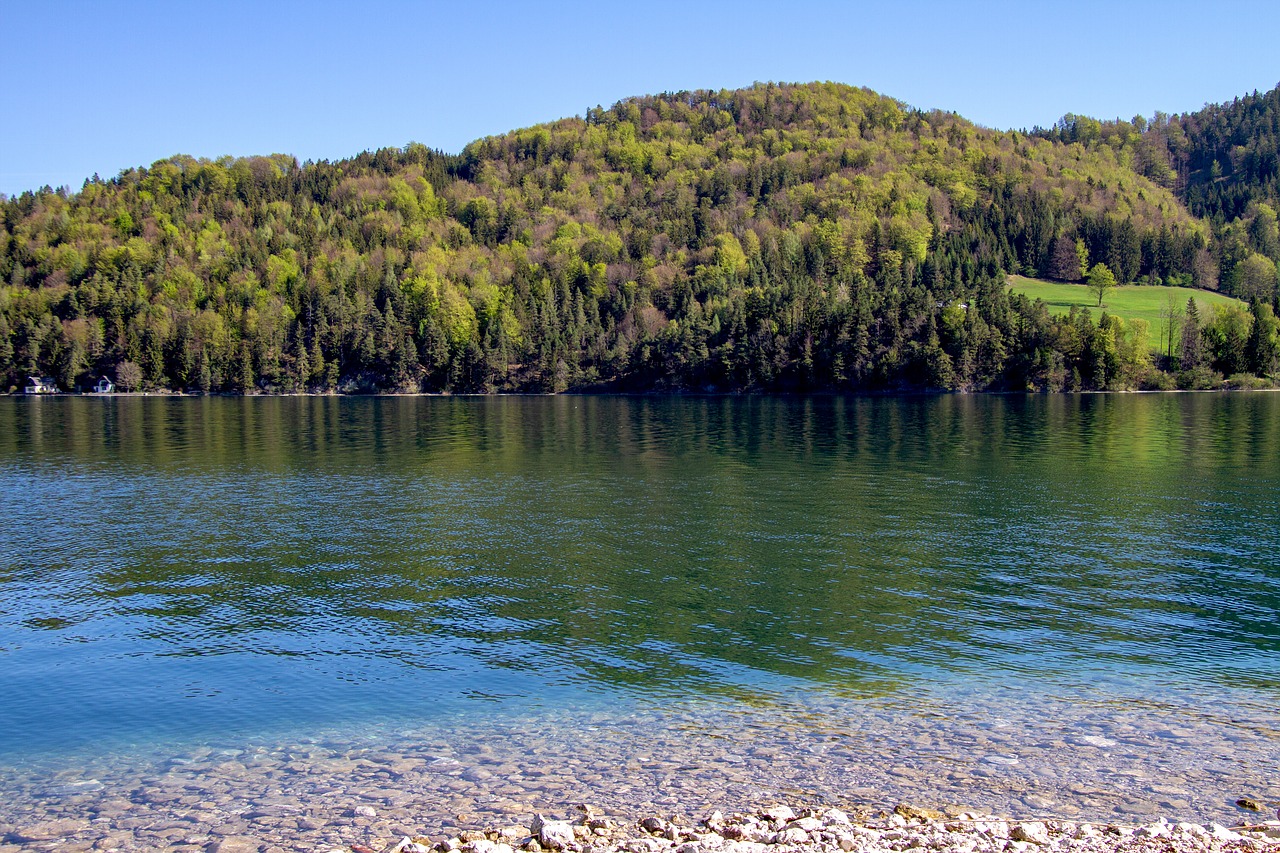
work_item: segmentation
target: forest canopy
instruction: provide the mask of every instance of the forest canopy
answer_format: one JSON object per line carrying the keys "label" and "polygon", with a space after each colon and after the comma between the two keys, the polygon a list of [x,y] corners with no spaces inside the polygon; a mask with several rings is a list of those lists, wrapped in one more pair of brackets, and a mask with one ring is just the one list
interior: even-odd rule
{"label": "forest canopy", "polygon": [[[178,156],[86,183],[77,193],[46,188],[0,202],[0,389],[19,388],[28,376],[51,376],[68,391],[109,375],[123,388],[202,392],[692,390],[1061,389],[1213,386],[1227,377],[1269,377],[1277,371],[1277,141],[1280,137],[1280,89],[1186,115],[1104,122],[1069,114],[1052,128],[1024,132],[983,129],[952,113],[921,111],[868,90],[832,84],[767,84],[736,91],[694,91],[633,98],[571,118],[476,141],[454,156],[415,143],[330,162],[299,163],[289,155],[209,160]],[[1224,291],[1251,305],[1248,311],[1177,306],[1157,347],[1145,322],[1081,310],[1060,317],[1006,288],[1009,273],[1070,281],[1176,285]]]}

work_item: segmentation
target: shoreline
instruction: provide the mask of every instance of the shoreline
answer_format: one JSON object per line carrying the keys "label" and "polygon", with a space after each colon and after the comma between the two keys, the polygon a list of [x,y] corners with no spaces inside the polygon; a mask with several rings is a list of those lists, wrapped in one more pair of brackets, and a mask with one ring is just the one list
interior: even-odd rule
{"label": "shoreline", "polygon": [[1280,820],[1259,818],[1229,826],[1170,820],[1164,815],[1138,824],[1119,821],[1094,822],[1037,816],[1010,817],[950,805],[937,809],[900,803],[891,810],[858,803],[841,807],[771,804],[727,815],[715,808],[697,818],[681,811],[624,815],[604,812],[587,803],[576,803],[549,817],[541,812],[510,813],[484,823],[461,814],[453,831],[430,833],[413,828],[412,817],[389,818],[375,806],[360,802],[335,819],[308,814],[288,820],[291,810],[282,806],[246,808],[240,821],[190,827],[186,832],[159,834],[155,841],[139,841],[133,832],[109,831],[96,820],[64,818],[19,825],[0,823],[0,853],[48,850],[71,851],[99,850],[124,852],[162,849],[208,853],[489,853],[885,853],[910,850],[931,850],[952,853],[1223,853],[1273,853],[1280,850]]}
{"label": "shoreline", "polygon": [[556,392],[516,391],[485,393],[422,392],[258,391],[250,394],[222,392],[201,393],[167,390],[99,393],[95,392],[66,392],[27,394],[19,390],[0,392],[0,397],[28,399],[64,398],[90,398],[101,399],[124,398],[189,399],[217,398],[226,399],[257,399],[320,398],[355,399],[434,398],[443,399],[556,398],[627,398],[648,399],[671,398],[752,399],[832,399],[836,398],[897,399],[916,397],[1056,397],[1162,395],[1194,395],[1280,392],[1280,386],[1260,387],[1232,386],[1224,382],[1224,388],[1153,389],[1049,391],[1045,390],[943,390],[926,388],[885,390],[774,392],[755,390],[690,390],[612,391],[573,390]]}
{"label": "shoreline", "polygon": [[[441,853],[861,853],[918,848],[966,853],[1149,850],[1170,853],[1263,849],[1214,830],[1265,824],[1279,804],[1269,761],[1232,779],[1201,770],[1188,777],[1167,743],[1157,755],[1096,734],[1083,720],[1073,722],[1064,738],[1016,717],[979,744],[954,727],[935,734],[943,754],[927,755],[919,736],[891,718],[867,731],[868,744],[848,750],[823,749],[842,726],[786,725],[770,714],[727,730],[711,717],[686,717],[662,728],[604,715],[563,720],[402,732],[398,741],[382,731],[333,732],[313,741],[214,743],[189,752],[159,751],[149,760],[124,766],[92,759],[0,769],[0,853],[36,850],[213,853],[385,853],[406,839]],[[609,824],[563,848],[528,845],[534,815],[583,820],[583,802]],[[834,808],[851,816],[852,827],[747,823],[780,803],[790,803],[797,818],[824,818]],[[703,823],[719,810],[744,830],[738,837],[711,838]],[[1018,846],[1014,826],[1043,823],[1051,844]],[[1243,811],[1236,802],[1248,797],[1266,812]],[[967,746],[963,767],[946,757]],[[923,809],[894,803],[938,803],[937,811]],[[1050,751],[1038,755],[1026,745],[1039,741]],[[1196,741],[1209,731],[1185,732]],[[1148,740],[1135,730],[1130,741]]]}
{"label": "shoreline", "polygon": [[[715,809],[697,822],[680,816],[649,815],[621,825],[583,803],[575,820],[553,820],[536,813],[526,827],[518,823],[498,829],[466,831],[438,841],[426,836],[407,836],[382,848],[383,853],[510,853],[520,850],[529,853],[660,853],[669,850],[679,853],[783,853],[790,850],[811,853],[870,853],[922,849],[978,853],[1045,851],[1109,851],[1154,850],[1167,851],[1280,850],[1280,820],[1250,822],[1231,827],[1218,824],[1172,823],[1163,817],[1140,825],[1111,822],[1103,824],[1047,818],[1008,818],[952,806],[938,810],[899,803],[891,812],[862,805],[844,809],[775,805],[728,816]],[[352,846],[355,853],[377,853],[377,847]]]}

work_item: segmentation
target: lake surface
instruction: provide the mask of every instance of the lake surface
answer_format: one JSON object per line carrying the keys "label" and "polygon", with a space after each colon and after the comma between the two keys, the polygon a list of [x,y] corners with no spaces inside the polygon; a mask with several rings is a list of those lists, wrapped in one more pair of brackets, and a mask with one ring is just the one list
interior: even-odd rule
{"label": "lake surface", "polygon": [[[270,795],[337,812],[372,786],[401,821],[438,829],[465,813],[495,815],[587,799],[621,808],[729,806],[767,800],[957,803],[1016,813],[1098,816],[1159,814],[1236,822],[1236,797],[1280,798],[1280,394],[876,398],[498,398],[0,399],[0,824],[83,814],[168,814]],[[356,831],[335,818],[315,836]]]}

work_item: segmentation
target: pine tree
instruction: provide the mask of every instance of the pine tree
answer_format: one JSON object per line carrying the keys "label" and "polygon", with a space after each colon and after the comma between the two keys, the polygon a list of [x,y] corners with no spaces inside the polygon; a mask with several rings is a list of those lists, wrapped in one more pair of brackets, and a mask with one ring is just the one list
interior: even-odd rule
{"label": "pine tree", "polygon": [[1254,301],[1251,306],[1253,321],[1246,349],[1247,358],[1250,369],[1257,377],[1275,375],[1280,357],[1280,345],[1277,341],[1277,334],[1280,329],[1280,324],[1270,303]]}

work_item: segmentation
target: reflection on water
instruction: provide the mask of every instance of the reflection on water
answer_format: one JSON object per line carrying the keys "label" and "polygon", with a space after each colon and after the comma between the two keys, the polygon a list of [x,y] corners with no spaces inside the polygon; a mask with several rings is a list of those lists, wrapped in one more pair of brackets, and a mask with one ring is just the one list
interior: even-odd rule
{"label": "reflection on water", "polygon": [[480,726],[515,711],[534,719],[565,707],[619,714],[696,701],[721,713],[815,702],[825,717],[878,703],[942,709],[926,729],[942,731],[969,706],[998,705],[1009,686],[1047,715],[1093,703],[1163,702],[1190,709],[1210,694],[1219,708],[1271,708],[1280,700],[1280,517],[1280,395],[865,398],[3,399],[0,410],[0,763],[130,748],[141,741],[181,744],[339,726]]}

